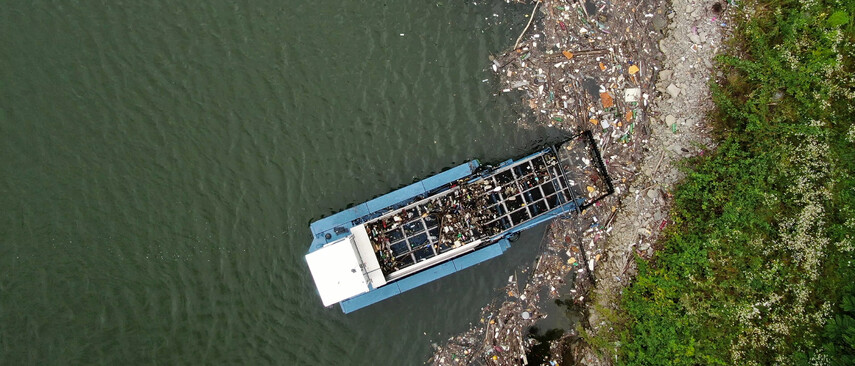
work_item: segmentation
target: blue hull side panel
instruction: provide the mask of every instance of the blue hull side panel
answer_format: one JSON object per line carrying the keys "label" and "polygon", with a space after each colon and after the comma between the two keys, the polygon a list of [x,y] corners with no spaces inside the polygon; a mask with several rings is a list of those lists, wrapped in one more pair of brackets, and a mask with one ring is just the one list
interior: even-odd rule
{"label": "blue hull side panel", "polygon": [[397,282],[393,282],[381,287],[341,302],[340,305],[344,313],[349,313],[362,308],[381,301],[399,294],[401,293],[399,288]]}
{"label": "blue hull side panel", "polygon": [[408,277],[397,282],[401,292],[404,292],[456,272],[453,262],[449,261],[429,268]]}
{"label": "blue hull side panel", "polygon": [[510,246],[508,240],[504,239],[494,244],[482,249],[455,259],[452,261],[457,271],[462,270],[503,254]]}
{"label": "blue hull side panel", "polygon": [[397,190],[385,195],[376,198],[366,202],[366,204],[370,212],[379,211],[403,201],[405,201],[413,197],[423,194],[425,191],[420,181]]}

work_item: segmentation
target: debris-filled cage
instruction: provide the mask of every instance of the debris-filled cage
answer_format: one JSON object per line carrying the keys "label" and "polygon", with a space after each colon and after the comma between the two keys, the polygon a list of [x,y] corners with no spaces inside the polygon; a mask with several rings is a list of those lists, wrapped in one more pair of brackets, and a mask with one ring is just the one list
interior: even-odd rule
{"label": "debris-filled cage", "polygon": [[590,132],[584,132],[557,146],[553,146],[511,164],[458,180],[441,193],[412,203],[366,222],[366,229],[384,275],[389,280],[400,278],[435,263],[454,256],[456,251],[468,250],[493,243],[504,233],[542,215],[559,209],[568,213],[582,209],[613,192],[613,188]]}
{"label": "debris-filled cage", "polygon": [[577,196],[585,197],[584,202],[578,208],[583,210],[614,192],[614,186],[607,172],[600,152],[590,131],[585,131],[576,137],[562,144],[559,150],[560,165],[572,181],[571,186]]}

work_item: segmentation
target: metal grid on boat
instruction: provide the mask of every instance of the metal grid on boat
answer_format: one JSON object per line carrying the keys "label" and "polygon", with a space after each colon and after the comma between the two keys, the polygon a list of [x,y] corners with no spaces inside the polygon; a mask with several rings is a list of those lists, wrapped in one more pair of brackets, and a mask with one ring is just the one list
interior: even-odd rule
{"label": "metal grid on boat", "polygon": [[472,177],[465,178],[445,192],[407,206],[365,224],[383,272],[387,275],[479,239],[484,240],[521,224],[568,202],[575,197],[565,178],[554,152],[549,150],[542,154],[498,170],[492,174],[470,182]]}

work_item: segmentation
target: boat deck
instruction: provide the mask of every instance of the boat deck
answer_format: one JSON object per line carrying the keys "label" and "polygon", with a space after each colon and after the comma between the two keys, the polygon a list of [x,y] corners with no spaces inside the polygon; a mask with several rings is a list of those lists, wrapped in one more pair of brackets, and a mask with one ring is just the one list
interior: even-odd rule
{"label": "boat deck", "polygon": [[572,213],[579,212],[615,191],[591,132],[586,131],[555,146],[550,146],[518,160],[507,160],[497,167],[483,166],[474,160],[311,223],[313,238],[306,258],[324,305],[339,303],[346,314],[498,256],[507,251],[514,234],[557,217],[568,217]]}

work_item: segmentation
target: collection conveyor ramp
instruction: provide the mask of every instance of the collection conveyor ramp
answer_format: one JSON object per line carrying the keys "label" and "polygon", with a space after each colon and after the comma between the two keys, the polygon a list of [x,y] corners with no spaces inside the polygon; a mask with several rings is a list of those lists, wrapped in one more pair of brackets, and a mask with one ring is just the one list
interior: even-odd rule
{"label": "collection conveyor ramp", "polygon": [[[578,212],[583,210],[615,192],[614,187],[592,133],[590,131],[586,131],[556,147],[559,161],[559,166],[562,170],[562,174],[568,181],[571,194],[579,199],[580,203],[577,207]],[[588,187],[593,188],[593,191],[589,191]]]}

